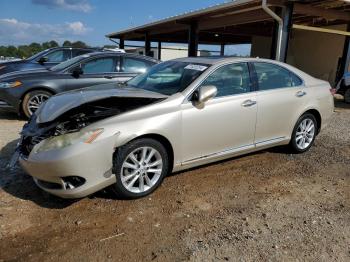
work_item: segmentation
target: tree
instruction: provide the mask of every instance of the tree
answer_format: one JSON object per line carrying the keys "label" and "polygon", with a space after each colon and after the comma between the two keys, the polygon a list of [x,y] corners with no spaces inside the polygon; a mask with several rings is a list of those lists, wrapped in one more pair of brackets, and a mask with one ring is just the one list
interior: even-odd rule
{"label": "tree", "polygon": [[87,48],[88,47],[84,42],[80,41],[77,41],[72,43],[72,47],[79,48]]}
{"label": "tree", "polygon": [[43,43],[42,44],[42,48],[45,49],[46,49],[50,48],[50,42],[45,42]]}
{"label": "tree", "polygon": [[63,47],[71,47],[72,45],[72,43],[70,41],[66,40],[65,42],[64,40]]}
{"label": "tree", "polygon": [[16,57],[17,55],[17,48],[14,46],[8,46],[7,51],[7,56],[12,57]]}
{"label": "tree", "polygon": [[59,47],[59,45],[56,41],[52,40],[48,43],[50,43],[50,47],[52,48],[57,47]]}

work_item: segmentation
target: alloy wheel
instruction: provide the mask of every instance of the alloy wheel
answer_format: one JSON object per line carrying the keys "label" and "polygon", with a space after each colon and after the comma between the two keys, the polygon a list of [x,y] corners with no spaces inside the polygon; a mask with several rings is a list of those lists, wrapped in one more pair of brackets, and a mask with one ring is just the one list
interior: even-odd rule
{"label": "alloy wheel", "polygon": [[151,189],[155,185],[156,185],[161,176],[163,169],[163,161],[161,155],[155,148],[146,146],[148,147],[141,147],[137,148],[130,153],[125,159],[122,165],[121,170],[121,180],[124,187],[129,191],[133,193],[142,193]]}
{"label": "alloy wheel", "polygon": [[309,118],[305,118],[305,119],[301,121],[297,129],[295,137],[296,144],[299,149],[303,150],[309,147],[313,140],[315,135],[315,125],[313,120]]}
{"label": "alloy wheel", "polygon": [[30,114],[32,114],[39,108],[42,103],[46,101],[49,97],[49,95],[45,94],[39,94],[32,96],[28,101],[27,105],[27,109]]}

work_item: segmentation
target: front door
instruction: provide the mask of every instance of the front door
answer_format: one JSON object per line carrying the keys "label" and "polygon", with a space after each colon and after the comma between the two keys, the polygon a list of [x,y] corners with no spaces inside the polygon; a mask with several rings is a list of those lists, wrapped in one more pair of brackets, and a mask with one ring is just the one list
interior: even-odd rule
{"label": "front door", "polygon": [[[67,81],[66,90],[71,90],[78,89],[100,84],[113,83],[117,82],[118,76],[117,68],[118,60],[118,56],[110,56],[106,57],[102,57],[94,58],[85,62],[81,63],[82,74],[76,77],[72,75],[68,77]],[[69,70],[74,72],[74,69]]]}
{"label": "front door", "polygon": [[195,159],[217,154],[243,149],[247,147],[254,147],[254,139],[257,109],[256,102],[256,93],[251,88],[251,84],[249,70],[247,63],[234,63],[221,66],[209,75],[200,86],[214,85],[218,91],[217,95],[202,106],[196,106],[191,101],[185,102],[182,106],[182,135],[183,139],[182,144],[183,162],[190,161]]}

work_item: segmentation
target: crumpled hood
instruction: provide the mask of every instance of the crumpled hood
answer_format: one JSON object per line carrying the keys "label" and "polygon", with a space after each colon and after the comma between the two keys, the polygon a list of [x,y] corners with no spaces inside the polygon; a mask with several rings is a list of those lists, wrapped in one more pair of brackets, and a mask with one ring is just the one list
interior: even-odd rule
{"label": "crumpled hood", "polygon": [[128,86],[124,87],[119,87],[114,83],[112,84],[107,84],[99,85],[87,88],[59,94],[52,97],[43,104],[41,106],[35,113],[37,117],[36,123],[44,123],[49,122],[54,120],[61,115],[70,110],[84,104],[95,101],[107,98],[115,97],[136,98],[148,98],[163,99],[168,97],[168,96],[153,92],[137,88],[133,88]]}

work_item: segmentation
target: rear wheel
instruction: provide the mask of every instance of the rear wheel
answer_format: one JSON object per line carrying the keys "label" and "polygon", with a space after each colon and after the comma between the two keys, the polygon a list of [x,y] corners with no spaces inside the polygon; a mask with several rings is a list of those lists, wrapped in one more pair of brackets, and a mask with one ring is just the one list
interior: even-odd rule
{"label": "rear wheel", "polygon": [[45,102],[48,98],[52,96],[53,95],[49,92],[42,90],[38,90],[27,93],[26,96],[25,94],[22,104],[22,109],[25,116],[29,118],[40,106],[43,102]]}
{"label": "rear wheel", "polygon": [[350,103],[350,87],[345,91],[344,96],[344,100],[346,103]]}
{"label": "rear wheel", "polygon": [[147,195],[153,192],[161,183],[163,179],[168,172],[169,167],[169,163],[167,151],[161,143],[153,139],[145,138],[141,139],[135,140],[119,148],[114,156],[113,172],[116,176],[116,184],[112,186],[114,193],[119,197],[131,199],[139,198]]}
{"label": "rear wheel", "polygon": [[295,126],[292,135],[290,145],[294,152],[299,153],[305,152],[305,151],[309,150],[312,145],[314,142],[317,132],[317,128],[318,128],[316,119],[313,114],[307,113],[300,117]]}

